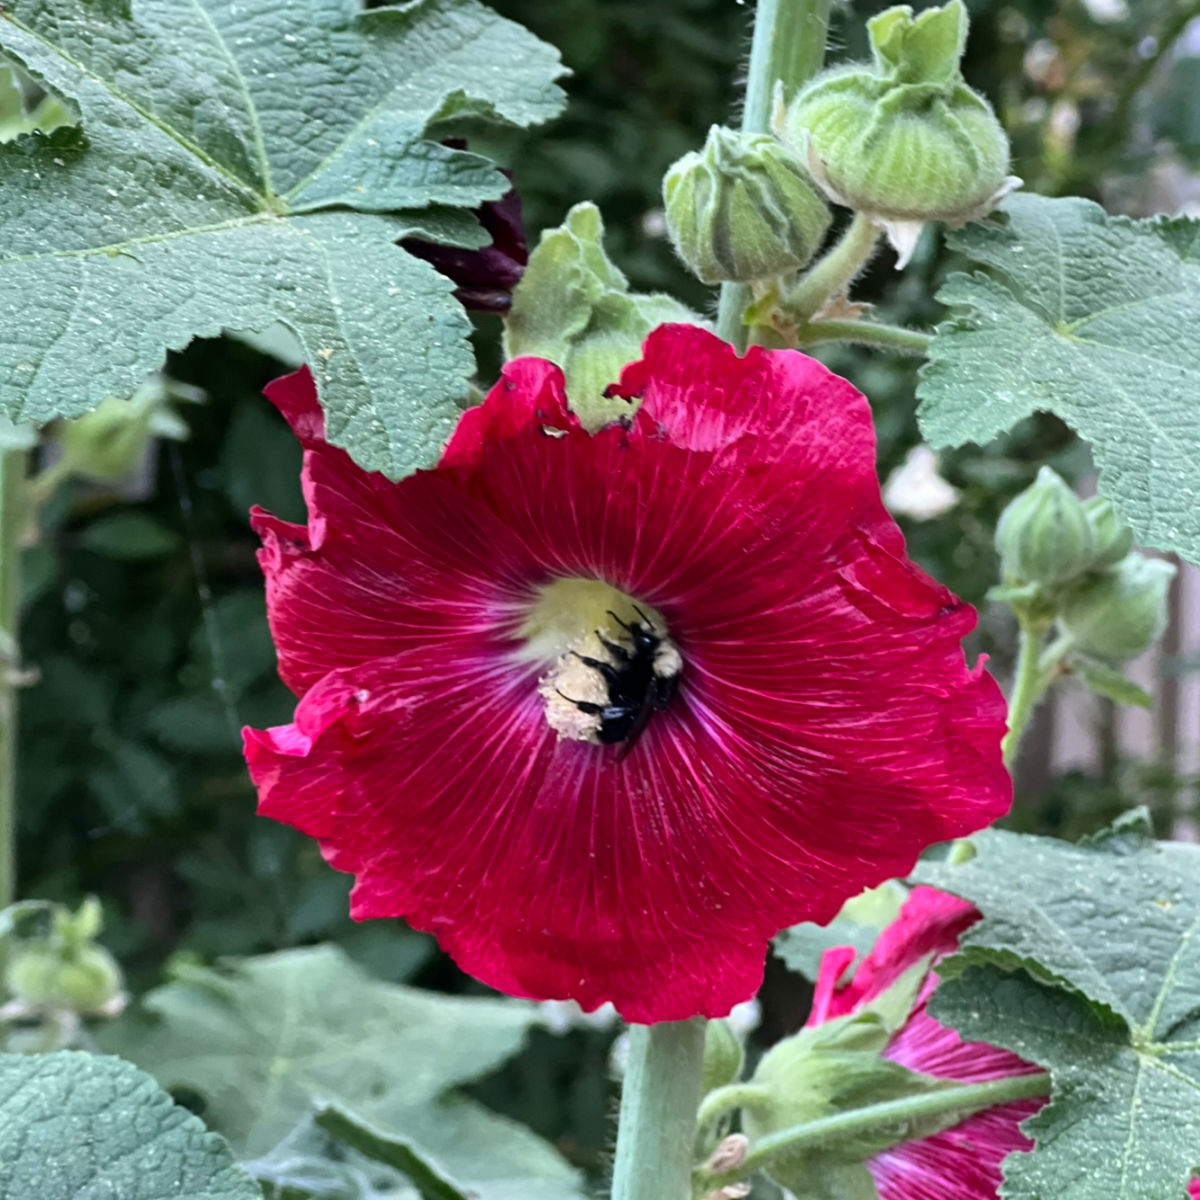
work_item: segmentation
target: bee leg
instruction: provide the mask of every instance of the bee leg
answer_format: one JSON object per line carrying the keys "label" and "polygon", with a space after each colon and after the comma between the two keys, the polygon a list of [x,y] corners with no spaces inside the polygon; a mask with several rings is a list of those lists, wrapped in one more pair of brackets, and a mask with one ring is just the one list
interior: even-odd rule
{"label": "bee leg", "polygon": [[601,661],[572,651],[576,658],[587,666],[598,671],[609,684],[615,684],[620,681],[621,673],[613,664]]}
{"label": "bee leg", "polygon": [[556,687],[555,690],[560,697],[575,706],[582,712],[588,715],[602,715],[605,711],[606,706],[597,703],[575,699],[568,696]]}
{"label": "bee leg", "polygon": [[619,663],[628,663],[631,658],[630,652],[623,646],[608,640],[597,631],[596,636],[602,645],[614,658]]}

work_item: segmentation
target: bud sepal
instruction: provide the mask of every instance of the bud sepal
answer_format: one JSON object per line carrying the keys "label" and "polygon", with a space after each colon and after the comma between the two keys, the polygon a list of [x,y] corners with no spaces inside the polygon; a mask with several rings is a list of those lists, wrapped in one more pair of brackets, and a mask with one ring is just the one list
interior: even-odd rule
{"label": "bud sepal", "polygon": [[674,322],[702,324],[700,319],[672,297],[664,294],[639,295],[631,292],[626,278],[607,256],[603,247],[603,225],[598,208],[588,202],[572,207],[562,226],[544,231],[515,290],[505,325],[504,350],[508,359],[526,355],[547,359],[563,369],[568,403],[584,427],[592,432],[632,412],[628,400],[610,398],[606,393],[627,364],[639,357],[644,340],[657,325]]}
{"label": "bud sepal", "polygon": [[1163,634],[1168,620],[1167,603],[1168,590],[1176,571],[1175,565],[1162,559],[1151,559],[1137,553],[1130,553],[1110,570],[1086,577],[1064,594],[1059,611],[1059,623],[1063,633],[1075,650],[1104,662],[1119,663],[1129,661],[1151,647]]}

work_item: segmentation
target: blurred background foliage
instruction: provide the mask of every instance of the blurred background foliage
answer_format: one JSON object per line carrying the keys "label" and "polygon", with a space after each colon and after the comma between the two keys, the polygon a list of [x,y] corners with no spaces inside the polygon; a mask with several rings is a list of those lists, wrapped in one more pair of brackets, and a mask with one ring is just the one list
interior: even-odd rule
{"label": "blurred background foliage", "polygon": [[[156,437],[141,460],[108,482],[70,480],[55,493],[25,554],[23,658],[37,679],[21,695],[20,878],[22,894],[72,902],[92,891],[105,899],[107,944],[126,965],[135,992],[156,981],[169,957],[204,961],[332,939],[380,977],[455,991],[473,990],[426,938],[391,922],[356,926],[346,917],[348,880],[328,870],[311,841],[254,815],[254,797],[241,761],[239,728],[289,721],[293,700],[277,679],[247,509],[258,503],[287,518],[302,519],[298,447],[259,389],[283,368],[260,347],[229,337],[195,344],[170,358],[162,388],[184,424],[182,441]],[[737,0],[496,0],[494,7],[560,47],[571,70],[569,111],[556,125],[503,148],[513,169],[531,240],[581,198],[596,200],[605,215],[611,253],[637,288],[670,290],[701,311],[712,311],[713,295],[684,273],[666,244],[659,205],[660,176],[673,160],[700,143],[709,125],[728,120],[748,45],[751,11]],[[973,0],[967,79],[989,95],[1012,134],[1016,171],[1033,191],[1085,194],[1133,215],[1200,208],[1200,43],[1199,4],[1164,0]],[[1088,455],[1065,428],[1048,418],[1031,422],[1001,443],[944,456],[940,468],[963,498],[947,516],[905,525],[915,556],[959,593],[979,604],[995,575],[990,535],[1000,508],[1047,460],[1070,476],[1088,470]],[[564,1039],[536,1033],[530,1049],[477,1091],[488,1103],[528,1122],[581,1164],[595,1167],[604,1154],[610,1093],[602,1070],[611,1033],[579,1028]],[[1185,784],[1167,764],[1102,763],[1100,786],[1076,773],[1023,795],[1013,820],[1024,828],[1074,836],[1147,798],[1166,821],[1181,803]],[[878,417],[881,475],[887,475],[919,440],[914,415],[915,363],[865,352],[834,350],[825,357],[870,394]],[[882,254],[862,288],[891,318],[921,325],[938,319],[932,292],[955,264],[930,233],[902,278]],[[768,1039],[803,1022],[804,989],[773,967],[763,998]],[[864,53],[863,21],[886,4],[862,2],[836,5],[833,58]],[[986,612],[978,644],[996,654],[1001,674],[1012,638],[1001,614]],[[483,316],[476,325],[483,386],[497,361],[498,320]],[[0,121],[13,130],[39,98],[0,89]]]}

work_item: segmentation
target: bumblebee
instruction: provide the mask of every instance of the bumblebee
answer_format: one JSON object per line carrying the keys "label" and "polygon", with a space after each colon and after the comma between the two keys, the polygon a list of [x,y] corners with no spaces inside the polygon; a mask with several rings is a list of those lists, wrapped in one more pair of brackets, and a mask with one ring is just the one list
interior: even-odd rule
{"label": "bumblebee", "polygon": [[610,640],[597,630],[596,636],[610,658],[606,661],[573,652],[584,665],[596,671],[603,680],[608,693],[606,703],[578,700],[558,694],[585,714],[600,718],[594,735],[597,742],[605,745],[624,743],[619,758],[627,755],[645,728],[651,716],[668,705],[676,693],[682,662],[678,650],[666,635],[658,630],[642,610],[635,607],[638,619],[629,624],[610,611],[606,614],[628,635],[629,646]]}

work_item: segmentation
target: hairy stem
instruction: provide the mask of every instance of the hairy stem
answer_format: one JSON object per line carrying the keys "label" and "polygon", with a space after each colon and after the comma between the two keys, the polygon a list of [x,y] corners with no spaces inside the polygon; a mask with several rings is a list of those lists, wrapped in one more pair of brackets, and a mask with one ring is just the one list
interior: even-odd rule
{"label": "hairy stem", "polygon": [[1009,699],[1008,730],[1002,742],[1004,764],[1011,772],[1015,767],[1021,742],[1033,713],[1046,691],[1048,678],[1040,663],[1041,647],[1045,632],[1043,625],[1022,621],[1020,625],[1018,657],[1011,693]]}
{"label": "hairy stem", "polygon": [[861,213],[856,213],[851,223],[835,246],[802,277],[794,290],[786,297],[786,308],[789,314],[802,321],[810,319],[833,297],[846,290],[872,257],[881,234],[871,218]]}
{"label": "hairy stem", "polygon": [[960,1113],[962,1119],[979,1111],[1014,1100],[1045,1095],[1051,1090],[1049,1073],[1040,1072],[978,1083],[961,1085],[870,1105],[813,1121],[763,1137],[752,1147],[741,1165],[733,1171],[703,1174],[702,1186],[714,1189],[737,1182],[754,1172],[770,1165],[773,1160],[806,1148],[827,1147],[874,1130],[902,1128],[938,1116]]}
{"label": "hairy stem", "polygon": [[703,1018],[648,1026],[633,1026],[630,1030],[630,1055],[622,1091],[611,1200],[686,1200],[690,1193],[691,1167],[700,1094],[706,1028]]}
{"label": "hairy stem", "polygon": [[817,320],[802,326],[796,336],[796,345],[812,345],[828,341],[845,341],[889,350],[899,353],[925,356],[932,341],[932,335],[901,327],[854,320]]}
{"label": "hairy stem", "polygon": [[[831,0],[759,0],[756,13],[741,127],[747,133],[768,132],[777,83],[781,85],[785,102],[791,98],[800,86],[819,71],[824,61]],[[717,334],[743,352],[746,346],[746,331],[741,316],[750,302],[750,289],[744,284],[726,283],[721,286],[718,310]]]}
{"label": "hairy stem", "polygon": [[25,512],[24,494],[26,455],[23,450],[0,451],[0,909],[12,904],[16,891],[16,816],[15,793],[17,693],[18,669],[19,539]]}
{"label": "hairy stem", "polygon": [[747,1106],[752,1103],[769,1099],[770,1093],[760,1086],[749,1083],[736,1083],[714,1089],[705,1096],[697,1116],[697,1126],[701,1128],[716,1121],[735,1109]]}

